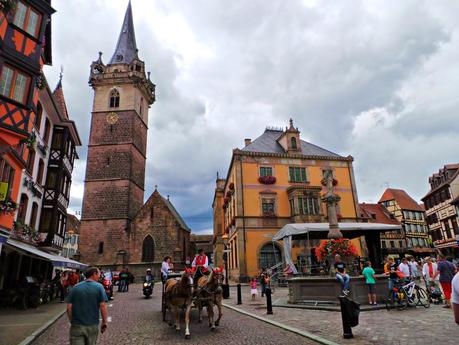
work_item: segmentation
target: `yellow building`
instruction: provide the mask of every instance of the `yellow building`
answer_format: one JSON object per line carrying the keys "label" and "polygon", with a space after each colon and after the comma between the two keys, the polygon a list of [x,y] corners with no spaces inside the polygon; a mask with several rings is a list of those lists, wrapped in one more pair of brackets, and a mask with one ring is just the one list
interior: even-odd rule
{"label": "yellow building", "polygon": [[[282,260],[282,245],[271,241],[274,234],[287,223],[327,222],[326,205],[320,200],[326,189],[321,183],[325,171],[331,170],[336,181],[335,192],[342,198],[337,207],[339,221],[358,221],[358,202],[351,156],[344,157],[324,149],[300,139],[300,133],[290,119],[290,126],[284,130],[280,129],[267,128],[263,134],[255,140],[246,139],[244,149],[234,149],[226,179],[217,179],[217,183],[213,205],[214,213],[214,245],[216,258],[221,258],[224,246],[227,250],[229,275],[232,279],[242,281],[257,274],[262,267],[270,267]],[[294,261],[305,249],[305,243],[294,243],[292,256]],[[361,252],[360,242],[356,239],[355,243]]]}

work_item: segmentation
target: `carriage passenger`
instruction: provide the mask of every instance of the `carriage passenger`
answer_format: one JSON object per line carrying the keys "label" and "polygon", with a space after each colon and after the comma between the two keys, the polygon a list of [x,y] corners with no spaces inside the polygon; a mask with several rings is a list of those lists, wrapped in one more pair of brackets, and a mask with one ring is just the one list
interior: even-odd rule
{"label": "carriage passenger", "polygon": [[163,284],[167,279],[169,274],[169,272],[173,269],[173,265],[171,261],[171,257],[170,256],[166,256],[163,260],[161,268],[161,276]]}

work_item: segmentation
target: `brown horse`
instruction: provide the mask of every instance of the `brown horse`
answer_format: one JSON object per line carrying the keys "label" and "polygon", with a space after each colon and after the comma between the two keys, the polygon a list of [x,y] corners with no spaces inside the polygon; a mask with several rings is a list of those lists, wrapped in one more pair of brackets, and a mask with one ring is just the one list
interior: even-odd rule
{"label": "brown horse", "polygon": [[[202,310],[204,306],[206,306],[209,324],[209,326],[213,331],[217,325],[218,327],[222,314],[222,290],[221,288],[223,276],[221,268],[211,269],[209,276],[204,276],[198,279],[195,304],[198,309],[199,313],[199,322],[202,322]],[[214,322],[214,312],[213,308],[216,303],[219,313],[218,319]]]}
{"label": "brown horse", "polygon": [[165,284],[164,291],[166,303],[170,312],[170,316],[169,325],[172,326],[173,314],[175,317],[175,330],[180,331],[179,308],[186,307],[185,316],[185,338],[190,338],[189,323],[189,316],[192,302],[193,292],[193,286],[192,271],[189,269],[185,269],[180,279],[181,280],[168,279]]}

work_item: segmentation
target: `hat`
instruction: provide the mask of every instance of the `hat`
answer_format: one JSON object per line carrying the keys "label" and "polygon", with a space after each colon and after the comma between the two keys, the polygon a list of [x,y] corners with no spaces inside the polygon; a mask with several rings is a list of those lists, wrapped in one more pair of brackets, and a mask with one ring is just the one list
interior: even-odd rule
{"label": "hat", "polygon": [[432,259],[430,258],[432,257],[428,256],[424,258],[425,261],[430,260]]}
{"label": "hat", "polygon": [[149,272],[147,271],[151,271],[151,269],[149,267],[146,271]]}

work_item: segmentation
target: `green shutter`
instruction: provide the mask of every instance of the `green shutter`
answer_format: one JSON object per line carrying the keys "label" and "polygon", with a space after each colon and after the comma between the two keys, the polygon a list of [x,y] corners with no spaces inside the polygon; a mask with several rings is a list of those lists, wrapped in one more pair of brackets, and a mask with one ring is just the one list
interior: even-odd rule
{"label": "green shutter", "polygon": [[290,174],[289,179],[290,181],[294,181],[294,169],[293,167],[289,167],[289,176]]}
{"label": "green shutter", "polygon": [[300,168],[301,172],[301,180],[302,182],[306,182],[307,181],[306,174],[306,169],[304,168]]}

